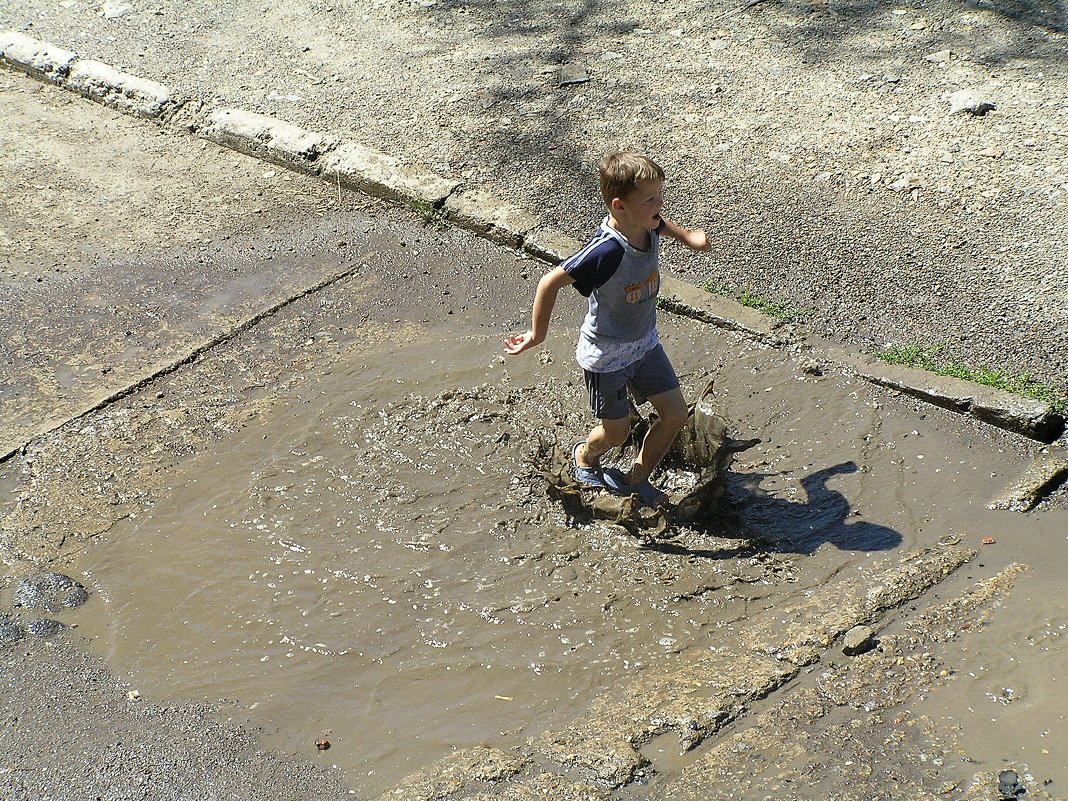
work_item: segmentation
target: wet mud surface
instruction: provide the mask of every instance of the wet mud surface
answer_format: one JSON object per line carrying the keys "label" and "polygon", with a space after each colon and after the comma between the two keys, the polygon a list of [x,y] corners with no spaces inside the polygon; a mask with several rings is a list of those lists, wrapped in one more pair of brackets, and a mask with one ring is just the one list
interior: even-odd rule
{"label": "wet mud surface", "polygon": [[562,337],[539,357],[503,363],[495,334],[466,334],[463,326],[412,332],[429,343],[413,353],[391,336],[349,349],[313,380],[297,382],[259,414],[178,466],[163,497],[144,514],[120,522],[79,562],[97,598],[79,614],[79,634],[148,697],[203,699],[235,705],[270,733],[264,742],[285,752],[306,752],[317,737],[330,737],[329,760],[341,766],[361,797],[370,797],[452,749],[488,744],[509,748],[567,721],[633,675],[669,668],[683,651],[730,646],[758,619],[805,598],[812,590],[879,559],[956,538],[975,546],[1018,518],[986,511],[984,504],[1005,482],[984,455],[1001,438],[934,412],[904,417],[896,400],[843,376],[806,374],[797,358],[669,317],[664,333],[692,398],[713,377],[718,401],[732,431],[768,440],[736,457],[721,514],[650,538],[609,522],[576,520],[549,496],[539,457],[547,440],[564,447],[589,424],[567,342]]}

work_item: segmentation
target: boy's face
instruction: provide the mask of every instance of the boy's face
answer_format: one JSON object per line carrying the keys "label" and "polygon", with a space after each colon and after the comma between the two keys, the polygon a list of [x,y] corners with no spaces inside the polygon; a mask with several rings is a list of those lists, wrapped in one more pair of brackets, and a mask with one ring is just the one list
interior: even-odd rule
{"label": "boy's face", "polygon": [[664,205],[662,196],[663,182],[653,179],[639,182],[633,191],[624,198],[618,198],[613,206],[614,211],[617,218],[623,217],[629,223],[651,230],[656,229],[660,224],[660,213]]}

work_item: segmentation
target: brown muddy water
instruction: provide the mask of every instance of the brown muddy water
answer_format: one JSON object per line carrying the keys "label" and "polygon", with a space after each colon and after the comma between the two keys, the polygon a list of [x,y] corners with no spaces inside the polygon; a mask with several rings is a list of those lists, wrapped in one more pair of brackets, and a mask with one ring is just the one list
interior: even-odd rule
{"label": "brown muddy water", "polygon": [[[1060,743],[1068,742],[1063,599],[1066,516],[1057,509],[1028,515],[987,511],[984,504],[1022,471],[1023,457],[1013,440],[836,374],[806,375],[796,358],[687,321],[664,318],[664,338],[691,397],[714,377],[717,397],[736,437],[765,440],[736,458],[724,516],[651,548],[617,525],[573,522],[545,494],[545,483],[530,460],[544,439],[569,446],[590,423],[566,334],[541,351],[504,362],[500,336],[469,336],[460,328],[416,332],[419,348],[402,341],[355,348],[328,372],[294,390],[256,420],[179,468],[170,495],[142,516],[120,522],[80,563],[97,597],[78,612],[79,634],[147,699],[204,699],[266,730],[264,745],[340,765],[360,797],[371,797],[450,750],[486,743],[507,747],[574,718],[588,703],[644,668],[669,664],[682,649],[720,647],[744,621],[872,560],[955,536],[979,548],[983,537],[997,538],[967,570],[977,579],[1014,560],[1035,565],[990,629],[996,647],[972,654],[936,700],[967,729],[962,736],[977,759],[1022,761],[1037,776],[1068,783]],[[334,746],[316,756],[313,742],[322,736]],[[688,477],[675,470],[664,481],[683,484]]]}

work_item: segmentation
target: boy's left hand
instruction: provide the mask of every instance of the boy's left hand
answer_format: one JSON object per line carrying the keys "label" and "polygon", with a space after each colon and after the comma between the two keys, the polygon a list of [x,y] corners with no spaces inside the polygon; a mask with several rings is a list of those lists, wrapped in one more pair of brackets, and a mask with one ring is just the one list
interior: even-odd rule
{"label": "boy's left hand", "polygon": [[696,251],[700,251],[705,252],[711,250],[711,244],[704,229],[700,229],[689,231],[683,242],[690,248]]}

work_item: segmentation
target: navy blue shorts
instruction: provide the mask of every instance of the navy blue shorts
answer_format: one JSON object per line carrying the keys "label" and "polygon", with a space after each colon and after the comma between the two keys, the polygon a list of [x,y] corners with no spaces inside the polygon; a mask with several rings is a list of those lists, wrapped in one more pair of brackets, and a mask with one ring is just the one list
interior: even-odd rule
{"label": "navy blue shorts", "polygon": [[630,411],[627,396],[628,387],[634,395],[636,403],[640,405],[650,397],[680,388],[678,378],[662,346],[657,345],[636,362],[618,371],[600,373],[584,370],[585,380],[589,395],[590,407],[595,417],[604,420],[614,420],[628,417]]}

